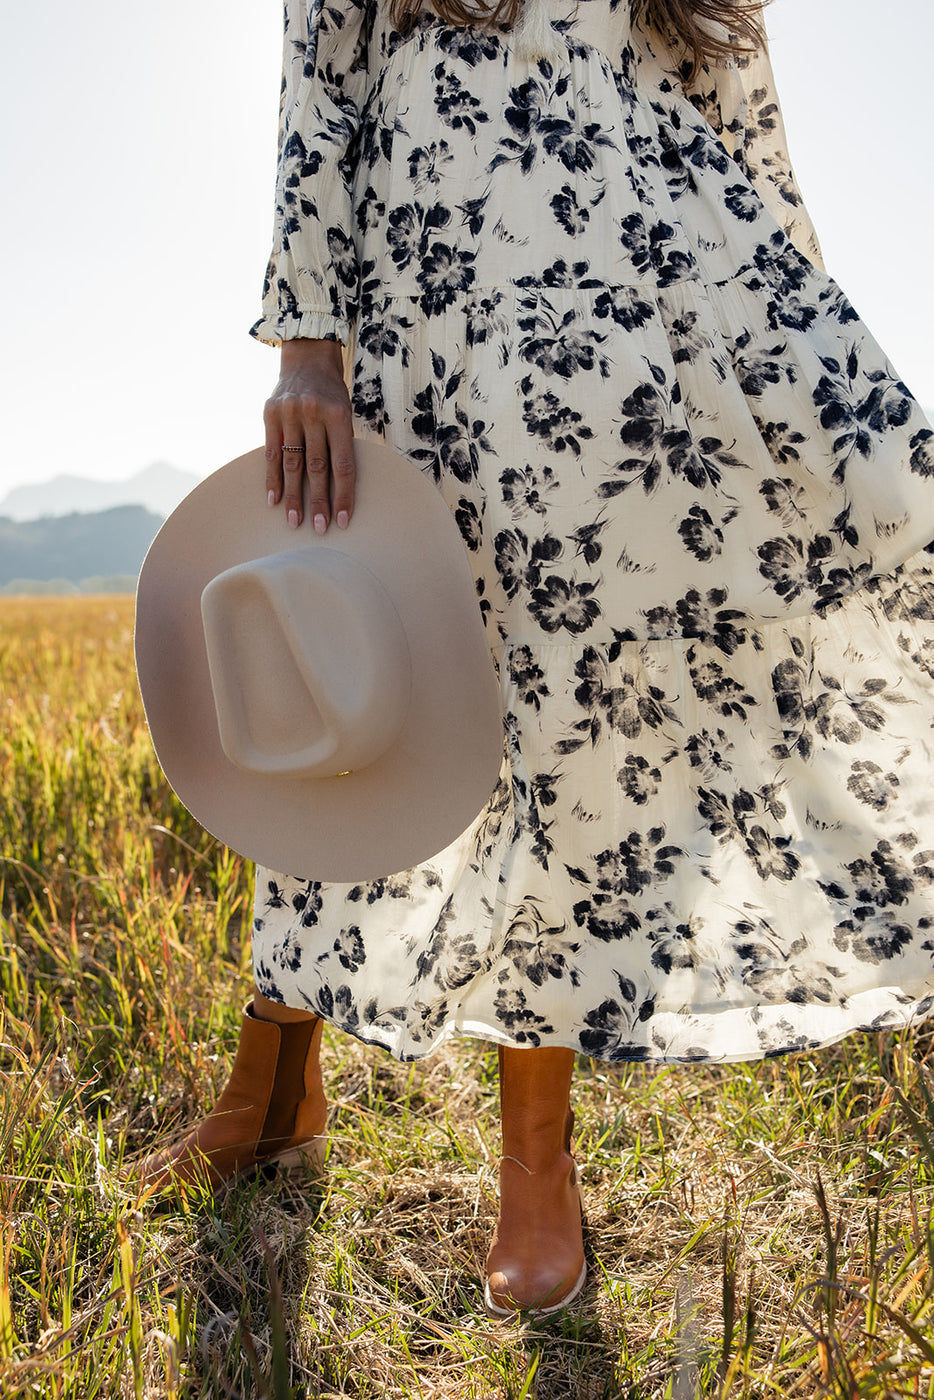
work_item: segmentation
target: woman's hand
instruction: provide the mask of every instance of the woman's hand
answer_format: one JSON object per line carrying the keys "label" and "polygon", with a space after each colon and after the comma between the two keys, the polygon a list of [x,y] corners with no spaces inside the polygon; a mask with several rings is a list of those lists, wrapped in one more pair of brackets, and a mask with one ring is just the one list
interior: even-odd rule
{"label": "woman's hand", "polygon": [[330,340],[293,340],[282,342],[280,378],[264,409],[266,441],[266,491],[269,506],[284,504],[289,525],[296,529],[303,520],[303,475],[307,473],[310,489],[309,512],[315,531],[323,535],[333,517],[340,528],[347,528],[354,505],[354,468],[351,402],[343,378],[341,345]]}

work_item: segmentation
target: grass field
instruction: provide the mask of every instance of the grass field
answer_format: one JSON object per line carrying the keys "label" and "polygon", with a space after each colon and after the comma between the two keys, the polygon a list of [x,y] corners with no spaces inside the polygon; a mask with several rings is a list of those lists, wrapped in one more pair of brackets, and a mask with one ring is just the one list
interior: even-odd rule
{"label": "grass field", "polygon": [[931,1031],[854,1038],[830,1051],[742,1067],[652,1069],[579,1063],[575,1104],[589,1224],[590,1282],[580,1306],[537,1330],[485,1320],[478,1277],[495,1213],[496,1134],[494,1057],[478,1044],[462,1043],[417,1066],[404,1066],[335,1034],[326,1036],[326,1084],[335,1107],[328,1170],[320,1182],[295,1174],[246,1182],[216,1197],[154,1211],[122,1184],[121,1163],[171,1126],[204,1110],[225,1077],[249,980],[249,866],[201,832],[167,788],[150,748],[132,671],[132,600],[123,598],[4,599],[0,620],[0,1397],[422,1397],[601,1398],[934,1396],[934,1123]]}

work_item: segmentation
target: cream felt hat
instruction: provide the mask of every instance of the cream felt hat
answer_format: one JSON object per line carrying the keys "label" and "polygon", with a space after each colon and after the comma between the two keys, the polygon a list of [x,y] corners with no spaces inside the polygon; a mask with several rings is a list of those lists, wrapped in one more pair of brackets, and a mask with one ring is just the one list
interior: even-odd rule
{"label": "cream felt hat", "polygon": [[141,568],[136,601],[136,661],[140,687],[156,753],[170,784],[197,820],[232,849],[275,870],[332,882],[372,880],[430,859],[468,827],[491,795],[503,757],[503,730],[498,688],[470,568],[457,527],[440,494],[413,464],[380,442],[355,439],[356,505],[349,527],[317,536],[309,524],[289,530],[282,509],[270,510],[263,499],[264,453],[260,448],[219,469],[193,490],[161,527]]}

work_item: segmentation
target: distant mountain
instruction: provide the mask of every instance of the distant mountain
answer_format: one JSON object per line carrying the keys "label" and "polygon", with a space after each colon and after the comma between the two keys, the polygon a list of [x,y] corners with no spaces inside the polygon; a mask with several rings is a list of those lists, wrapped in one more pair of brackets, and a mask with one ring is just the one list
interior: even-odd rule
{"label": "distant mountain", "polygon": [[162,522],[162,517],[135,504],[95,513],[67,515],[23,522],[0,517],[0,588],[14,581],[68,581],[77,585],[86,580],[117,576],[137,576],[149,545]]}
{"label": "distant mountain", "polygon": [[102,481],[70,475],[61,475],[42,483],[35,483],[14,488],[0,501],[0,515],[15,521],[27,521],[52,516],[64,516],[74,512],[94,513],[125,505],[139,505],[163,517],[171,513],[179,502],[201,479],[164,462],[157,462],[127,479],[119,481]]}

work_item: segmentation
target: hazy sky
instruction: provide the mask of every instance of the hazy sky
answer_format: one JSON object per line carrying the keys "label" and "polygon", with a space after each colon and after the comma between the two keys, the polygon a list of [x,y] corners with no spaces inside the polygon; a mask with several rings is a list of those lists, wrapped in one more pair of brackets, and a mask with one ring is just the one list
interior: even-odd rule
{"label": "hazy sky", "polygon": [[[0,160],[6,214],[0,227],[0,272],[7,317],[0,368],[0,495],[12,485],[70,471],[102,478],[124,477],[160,458],[203,474],[262,440],[262,404],[276,377],[277,353],[251,341],[271,229],[281,32],[280,0],[163,0],[155,7],[104,0],[5,0],[0,68]],[[772,53],[797,173],[824,247],[826,262],[918,398],[934,407],[934,282],[928,261],[934,225],[930,56],[934,48],[934,5],[928,0],[776,0],[769,10]]]}

